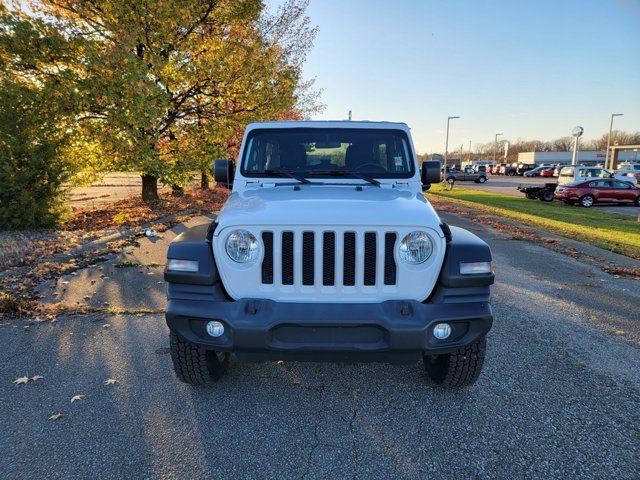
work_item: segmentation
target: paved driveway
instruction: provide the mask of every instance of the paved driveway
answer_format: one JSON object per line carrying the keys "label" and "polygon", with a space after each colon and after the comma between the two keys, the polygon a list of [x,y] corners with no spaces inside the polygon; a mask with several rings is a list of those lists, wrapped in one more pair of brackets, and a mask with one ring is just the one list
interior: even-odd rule
{"label": "paved driveway", "polygon": [[[194,388],[178,383],[171,371],[166,328],[162,315],[81,316],[23,329],[23,323],[11,322],[0,329],[0,418],[0,478],[346,478],[637,478],[640,470],[640,282],[608,275],[576,260],[531,244],[510,240],[504,235],[444,213],[447,222],[473,229],[491,244],[498,269],[493,301],[495,324],[490,334],[485,370],[475,387],[459,391],[441,390],[427,383],[421,366],[304,364],[298,363],[232,364],[230,374],[213,388]],[[15,386],[11,381],[24,375],[42,375],[44,379]],[[64,414],[56,422],[47,420],[54,413]],[[114,385],[103,385],[108,377],[119,381]],[[82,400],[70,403],[73,395],[86,395]]]}

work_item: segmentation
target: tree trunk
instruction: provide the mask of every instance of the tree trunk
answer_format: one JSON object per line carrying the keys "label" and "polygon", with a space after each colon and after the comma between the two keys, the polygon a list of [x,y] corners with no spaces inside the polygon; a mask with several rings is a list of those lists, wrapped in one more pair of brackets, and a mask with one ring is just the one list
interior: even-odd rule
{"label": "tree trunk", "polygon": [[171,184],[172,191],[172,195],[178,197],[183,195],[184,193],[184,188],[181,186],[174,184],[172,186]]}
{"label": "tree trunk", "polygon": [[201,189],[207,190],[209,187],[209,178],[207,173],[206,170],[202,170],[201,173],[201,180],[200,185]]}
{"label": "tree trunk", "polygon": [[142,175],[142,198],[145,203],[151,204],[157,202],[159,199],[158,194],[157,183],[157,178],[151,175]]}

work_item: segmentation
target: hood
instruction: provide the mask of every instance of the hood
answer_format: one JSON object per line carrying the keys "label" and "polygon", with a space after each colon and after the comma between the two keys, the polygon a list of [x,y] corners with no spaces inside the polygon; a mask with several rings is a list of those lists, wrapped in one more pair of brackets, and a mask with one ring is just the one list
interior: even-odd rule
{"label": "hood", "polygon": [[256,225],[344,225],[409,226],[419,226],[430,227],[439,232],[440,219],[432,207],[422,194],[396,188],[382,188],[366,185],[359,190],[352,186],[336,186],[296,185],[296,189],[292,186],[265,187],[246,190],[240,193],[232,193],[217,219],[220,229],[229,226]]}

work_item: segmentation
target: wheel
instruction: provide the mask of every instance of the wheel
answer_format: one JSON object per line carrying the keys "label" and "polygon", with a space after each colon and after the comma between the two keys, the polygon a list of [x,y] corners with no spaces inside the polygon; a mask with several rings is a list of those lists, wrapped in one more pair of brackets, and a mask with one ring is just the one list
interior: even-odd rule
{"label": "wheel", "polygon": [[533,200],[536,199],[536,196],[532,195],[534,194],[529,193],[525,193],[526,198],[529,199]]}
{"label": "wheel", "polygon": [[222,377],[226,371],[228,367],[229,354],[225,352],[217,352],[208,350],[201,346],[190,342],[186,340],[174,333],[170,331],[170,352],[175,373],[179,380],[185,383],[193,385],[207,385]]}
{"label": "wheel", "polygon": [[457,349],[454,353],[438,355],[427,355],[423,356],[424,365],[428,376],[435,384],[446,387],[463,387],[473,385],[476,381],[480,374],[483,366],[486,348],[486,338],[482,337],[481,339],[470,345]]}
{"label": "wheel", "polygon": [[640,207],[640,196],[638,196],[635,201],[635,205],[639,207]]}
{"label": "wheel", "polygon": [[516,174],[516,172],[514,171],[510,171],[506,174],[509,176],[515,176]]}
{"label": "wheel", "polygon": [[587,208],[591,207],[594,203],[594,197],[591,195],[584,195],[580,200],[580,205],[586,208]]}
{"label": "wheel", "polygon": [[479,183],[485,183],[487,180],[487,178],[483,176],[482,176],[477,179],[478,184]]}
{"label": "wheel", "polygon": [[554,192],[550,190],[545,190],[540,197],[540,200],[548,202],[552,202],[554,199]]}

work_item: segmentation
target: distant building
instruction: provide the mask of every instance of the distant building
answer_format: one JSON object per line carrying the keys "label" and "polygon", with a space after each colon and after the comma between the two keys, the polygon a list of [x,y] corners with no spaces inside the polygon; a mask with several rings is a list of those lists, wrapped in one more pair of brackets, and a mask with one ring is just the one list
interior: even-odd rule
{"label": "distant building", "polygon": [[[526,164],[570,164],[572,159],[572,152],[537,152],[523,152],[518,154],[518,162]],[[592,165],[600,164],[604,165],[606,155],[604,151],[578,151],[578,163]],[[620,151],[618,158],[618,162],[640,162],[640,151],[627,150],[629,151]]]}

